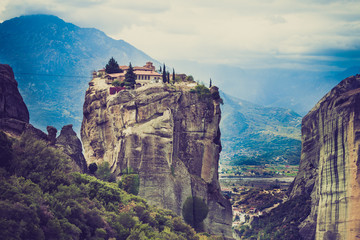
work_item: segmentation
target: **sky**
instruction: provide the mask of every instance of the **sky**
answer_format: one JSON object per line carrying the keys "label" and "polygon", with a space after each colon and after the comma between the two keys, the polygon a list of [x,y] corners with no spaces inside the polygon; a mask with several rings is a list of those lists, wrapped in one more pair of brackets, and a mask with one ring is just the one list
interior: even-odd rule
{"label": "sky", "polygon": [[[321,70],[328,69],[335,70],[340,67],[331,62],[349,61],[354,58],[359,59],[359,54],[351,56],[355,52],[360,53],[360,1],[332,0],[216,0],[159,0],[155,1],[145,0],[139,1],[103,0],[1,0],[0,9],[0,21],[23,15],[41,13],[52,14],[81,27],[92,27],[102,30],[108,35],[116,39],[122,39],[142,50],[154,58],[164,62],[187,60],[201,63],[235,65],[244,68],[311,68],[315,70]],[[319,64],[313,65],[315,59]]]}
{"label": "sky", "polygon": [[[80,27],[97,28],[113,38],[124,40],[136,47],[160,62],[175,68],[177,72],[191,74],[199,81],[207,83],[210,79],[226,93],[261,105],[291,108],[304,116],[322,96],[344,78],[360,70],[360,0],[354,0],[191,0],[137,0],[0,0],[0,22],[22,15],[37,14],[53,14]],[[346,74],[337,76],[341,71]]]}

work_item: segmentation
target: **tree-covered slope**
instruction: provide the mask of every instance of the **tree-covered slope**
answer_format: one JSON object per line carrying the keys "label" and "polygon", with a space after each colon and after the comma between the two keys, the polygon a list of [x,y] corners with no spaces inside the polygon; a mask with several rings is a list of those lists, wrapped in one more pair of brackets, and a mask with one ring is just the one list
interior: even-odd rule
{"label": "tree-covered slope", "polygon": [[288,109],[269,107],[265,107],[248,102],[221,92],[221,96],[224,102],[222,109],[222,119],[220,125],[222,137],[222,145],[223,147],[221,159],[222,164],[236,165],[247,164],[252,165],[268,163],[298,164],[300,159],[301,144],[300,137],[301,117],[296,113]]}
{"label": "tree-covered slope", "polygon": [[169,211],[155,208],[148,205],[145,200],[121,190],[116,183],[105,182],[92,176],[68,171],[69,167],[61,151],[48,146],[45,142],[35,139],[30,134],[25,134],[19,139],[9,139],[4,133],[0,132],[0,223],[1,239],[17,239],[21,240],[48,239],[131,239],[199,239],[215,239],[204,235],[196,234],[192,228],[183,222],[181,218]]}
{"label": "tree-covered slope", "polygon": [[10,19],[0,24],[0,63],[9,64],[13,69],[22,95],[31,113],[30,120],[35,126],[45,130],[47,125],[53,124],[58,129],[67,124],[72,123],[76,132],[80,128],[82,113],[82,105],[87,85],[91,78],[91,71],[103,67],[112,56],[121,64],[128,65],[130,61],[135,65],[144,65],[146,61],[157,62],[147,55],[126,42],[122,40],[115,40],[107,36],[99,30],[91,28],[81,28],[70,23],[65,22],[57,17],[49,15],[31,15]]}

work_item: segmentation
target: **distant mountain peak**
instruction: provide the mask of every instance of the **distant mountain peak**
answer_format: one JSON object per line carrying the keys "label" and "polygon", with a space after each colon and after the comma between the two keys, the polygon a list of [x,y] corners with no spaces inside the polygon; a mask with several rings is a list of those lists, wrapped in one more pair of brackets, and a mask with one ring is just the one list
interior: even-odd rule
{"label": "distant mountain peak", "polygon": [[67,22],[56,16],[44,14],[36,14],[32,15],[26,15],[7,20],[0,24],[0,63],[9,64],[13,69],[21,92],[31,114],[31,121],[44,131],[51,122],[57,129],[70,123],[74,124],[75,131],[79,131],[82,111],[83,94],[91,77],[92,71],[106,65],[112,55],[120,65],[126,65],[130,62],[134,65],[142,65],[148,61],[153,62],[159,68],[160,63],[132,45],[122,40],[116,40],[108,36],[103,32],[94,28],[82,28]]}

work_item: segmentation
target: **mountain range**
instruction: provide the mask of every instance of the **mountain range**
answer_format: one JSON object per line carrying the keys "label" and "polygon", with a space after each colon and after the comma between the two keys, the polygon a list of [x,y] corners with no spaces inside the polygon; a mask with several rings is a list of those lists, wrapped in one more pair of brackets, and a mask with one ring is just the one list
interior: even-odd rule
{"label": "mountain range", "polygon": [[[132,45],[122,40],[115,40],[107,36],[99,30],[91,28],[82,28],[66,22],[55,16],[47,15],[30,15],[10,19],[0,24],[0,62],[8,64],[14,69],[15,76],[19,84],[19,88],[30,113],[30,122],[36,127],[45,131],[47,125],[52,125],[59,129],[63,126],[70,123],[74,125],[74,130],[79,133],[82,117],[82,108],[84,97],[92,71],[103,67],[112,56],[123,66],[131,61],[133,65],[143,65],[147,61],[151,61],[158,67],[160,63]],[[239,164],[253,161],[257,164],[269,161],[283,163],[298,163],[300,152],[300,116],[294,112],[286,109],[270,107],[266,107],[233,97],[223,92],[221,94],[224,101],[221,125],[223,148],[221,160],[228,164]],[[221,71],[225,80],[232,71],[226,68],[230,71]],[[207,71],[199,67],[197,71]],[[230,80],[228,86],[234,86]]]}
{"label": "mountain range", "polygon": [[135,65],[143,65],[148,61],[153,61],[156,65],[160,65],[157,61],[123,40],[115,40],[107,36],[102,32],[93,28],[82,28],[66,22],[55,16],[47,15],[30,15],[10,19],[0,24],[0,63],[7,63],[13,68],[22,96],[30,111],[30,122],[40,129],[45,130],[47,125],[52,124],[58,129],[67,124],[72,123],[77,133],[80,128],[82,117],[82,106],[88,83],[91,79],[91,72],[105,66],[112,55],[120,64],[128,65],[130,61]]}
{"label": "mountain range", "polygon": [[243,164],[252,165],[258,165],[267,163],[282,164],[298,164],[300,159],[301,145],[301,135],[300,131],[301,127],[301,116],[293,111],[288,109],[271,107],[264,107],[229,95],[221,91],[221,96],[224,102],[222,109],[222,120],[220,124],[223,150],[221,156],[221,160],[222,164],[233,165],[239,165]]}

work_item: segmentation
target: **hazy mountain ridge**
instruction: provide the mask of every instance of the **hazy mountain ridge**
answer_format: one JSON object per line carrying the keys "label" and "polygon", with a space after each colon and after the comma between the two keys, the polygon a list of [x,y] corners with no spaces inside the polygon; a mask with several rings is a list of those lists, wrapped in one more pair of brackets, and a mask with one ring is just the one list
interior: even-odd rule
{"label": "hazy mountain ridge", "polygon": [[221,159],[223,164],[237,165],[246,162],[255,163],[257,164],[271,162],[275,163],[296,164],[299,162],[300,158],[301,145],[300,138],[301,116],[291,110],[282,108],[264,107],[220,92],[225,104],[222,107],[222,120],[220,125],[221,129],[223,150]]}
{"label": "hazy mountain ridge", "polygon": [[93,28],[81,28],[71,23],[67,23],[55,16],[47,15],[31,15],[11,19],[0,24],[0,62],[8,64],[13,68],[20,90],[31,113],[30,121],[35,123],[39,127],[44,130],[47,125],[53,124],[58,128],[69,123],[73,123],[75,129],[79,129],[82,115],[82,105],[87,84],[91,79],[91,71],[104,66],[112,55],[121,64],[128,64],[131,60],[134,65],[142,65],[147,61],[153,61],[157,66],[158,62],[136,48],[122,40],[115,40],[107,36],[102,32]]}

